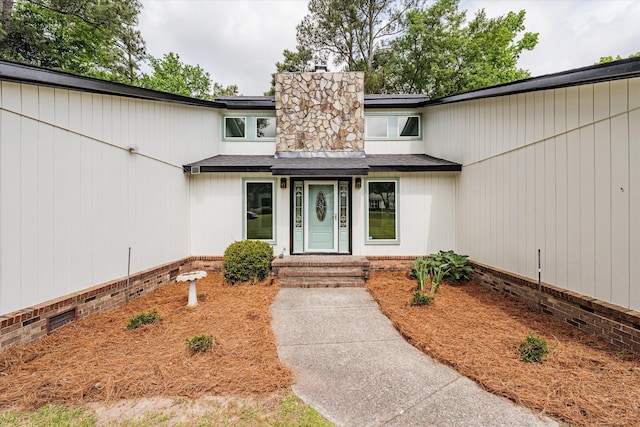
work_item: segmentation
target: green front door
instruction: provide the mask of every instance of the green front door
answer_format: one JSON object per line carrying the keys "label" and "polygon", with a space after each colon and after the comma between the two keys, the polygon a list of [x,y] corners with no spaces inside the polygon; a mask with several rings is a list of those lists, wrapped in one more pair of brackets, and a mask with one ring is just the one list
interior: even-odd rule
{"label": "green front door", "polygon": [[336,210],[337,182],[329,182],[317,181],[306,183],[305,200],[306,209],[305,216],[305,244],[305,252],[337,252],[337,214]]}

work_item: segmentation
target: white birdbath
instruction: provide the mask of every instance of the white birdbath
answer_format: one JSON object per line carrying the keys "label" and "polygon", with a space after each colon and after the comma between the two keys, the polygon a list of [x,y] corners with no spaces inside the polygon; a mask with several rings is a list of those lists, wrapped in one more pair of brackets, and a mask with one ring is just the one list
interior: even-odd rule
{"label": "white birdbath", "polygon": [[196,284],[196,280],[207,276],[207,273],[204,271],[195,271],[181,274],[177,276],[176,281],[179,282],[188,282],[190,283],[189,287],[188,306],[191,307],[198,305],[197,299]]}

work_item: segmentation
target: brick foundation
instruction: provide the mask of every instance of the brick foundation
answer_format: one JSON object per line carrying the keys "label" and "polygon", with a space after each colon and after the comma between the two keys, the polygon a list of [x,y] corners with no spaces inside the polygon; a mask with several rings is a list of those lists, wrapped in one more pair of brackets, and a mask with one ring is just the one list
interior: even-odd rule
{"label": "brick foundation", "polygon": [[[378,272],[383,271],[410,271],[413,267],[413,263],[420,255],[414,256],[367,256],[367,258],[370,262],[370,271]],[[426,257],[426,255],[422,255],[422,257]]]}
{"label": "brick foundation", "polygon": [[[640,354],[640,312],[630,310],[567,290],[542,283],[542,311],[556,319],[586,332],[600,337],[621,349]],[[75,310],[75,319],[81,319],[95,313],[109,311],[125,303],[127,292],[127,278],[120,278],[88,289],[12,313],[0,317],[0,353],[12,346],[28,344],[44,336],[49,332],[49,318],[71,310]],[[185,271],[200,270],[221,273],[223,257],[193,256],[131,275],[128,298],[135,298],[150,292],[162,285],[172,283],[177,275]],[[472,261],[475,272],[474,281],[508,297],[522,301],[536,309],[538,304],[537,284],[534,280]],[[369,256],[370,271],[410,271],[417,256]]]}
{"label": "brick foundation", "polygon": [[[640,312],[628,309],[547,284],[542,282],[541,310],[546,314],[561,322],[568,324],[589,334],[595,335],[622,349],[640,355]],[[475,262],[471,262],[474,269],[474,281],[506,296],[524,302],[536,310],[538,307],[538,285],[537,281]]]}
{"label": "brick foundation", "polygon": [[[82,319],[92,314],[111,310],[125,303],[127,299],[127,279],[124,277],[95,286],[72,294],[15,312],[0,316],[0,353],[12,346],[23,345],[40,339],[49,332],[49,319],[70,310],[75,310],[75,319]],[[220,272],[222,267],[222,257],[203,257],[199,256],[186,258],[137,273],[131,275],[128,293],[128,298],[135,298],[150,292],[162,285],[172,283],[180,273],[197,269],[213,272]]]}

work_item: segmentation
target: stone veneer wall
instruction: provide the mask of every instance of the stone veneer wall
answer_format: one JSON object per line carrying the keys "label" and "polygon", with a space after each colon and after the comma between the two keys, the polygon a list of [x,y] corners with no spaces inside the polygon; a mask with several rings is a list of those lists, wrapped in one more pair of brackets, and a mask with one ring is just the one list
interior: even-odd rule
{"label": "stone veneer wall", "polygon": [[323,73],[305,72],[277,74],[275,89],[277,131],[276,132],[276,151],[308,153],[319,152],[364,152],[364,72],[332,73]]}

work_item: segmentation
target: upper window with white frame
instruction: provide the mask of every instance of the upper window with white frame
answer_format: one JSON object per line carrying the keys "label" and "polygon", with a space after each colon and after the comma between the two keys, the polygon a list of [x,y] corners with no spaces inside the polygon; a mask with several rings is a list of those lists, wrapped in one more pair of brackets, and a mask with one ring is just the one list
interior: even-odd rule
{"label": "upper window with white frame", "polygon": [[422,139],[421,130],[421,114],[391,114],[373,113],[365,115],[365,138],[370,140],[374,139],[389,140],[418,139]]}
{"label": "upper window with white frame", "polygon": [[233,115],[226,115],[222,117],[223,140],[228,141],[274,141],[276,136],[276,117],[263,114],[235,114]]}

